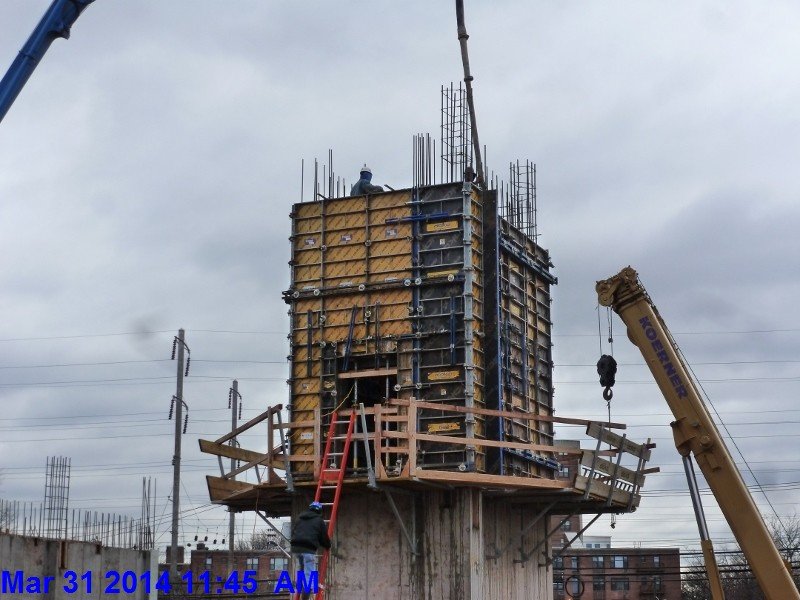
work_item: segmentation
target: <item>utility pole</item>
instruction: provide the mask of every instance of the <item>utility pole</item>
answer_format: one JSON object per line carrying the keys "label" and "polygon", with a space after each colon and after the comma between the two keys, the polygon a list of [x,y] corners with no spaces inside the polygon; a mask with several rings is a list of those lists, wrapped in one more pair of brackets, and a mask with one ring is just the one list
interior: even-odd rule
{"label": "utility pole", "polygon": [[[239,401],[242,398],[238,391],[238,380],[233,380],[231,388],[229,392],[229,408],[231,408],[231,432],[236,430],[238,423],[237,415],[241,408]],[[235,514],[229,506],[229,568],[232,572],[234,568],[234,553],[235,545],[234,541],[235,525]],[[231,457],[230,467],[231,473],[235,472],[237,460]],[[232,447],[238,444],[235,436],[228,443]],[[232,473],[231,480],[235,480],[236,476]]]}
{"label": "utility pole", "polygon": [[[181,439],[188,423],[188,407],[183,400],[183,376],[188,375],[189,365],[188,360],[184,369],[184,352],[189,350],[184,341],[185,330],[180,329],[173,341],[172,357],[174,361],[177,349],[177,385],[176,394],[173,398],[170,413],[172,419],[174,408],[175,424],[175,446],[173,460],[172,521],[171,536],[170,579],[174,582],[180,581],[177,567],[178,559],[179,507]],[[182,419],[182,410],[185,406],[187,410],[186,417]]]}

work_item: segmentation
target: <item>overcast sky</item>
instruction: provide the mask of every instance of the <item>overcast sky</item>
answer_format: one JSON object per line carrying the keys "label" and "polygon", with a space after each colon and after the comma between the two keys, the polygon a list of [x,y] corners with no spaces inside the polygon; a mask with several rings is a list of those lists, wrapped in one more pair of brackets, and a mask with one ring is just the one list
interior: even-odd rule
{"label": "overcast sky", "polygon": [[[172,337],[184,326],[193,361],[184,394],[191,411],[185,440],[182,507],[194,508],[183,522],[183,534],[225,537],[227,515],[222,507],[209,507],[203,475],[216,472],[216,461],[198,452],[197,437],[214,438],[230,429],[226,395],[232,379],[239,378],[245,419],[286,398],[287,314],[279,293],[288,287],[289,207],[300,198],[300,164],[334,151],[334,170],[352,183],[364,161],[373,166],[374,182],[399,188],[411,186],[411,136],[417,132],[439,133],[439,85],[461,78],[453,2],[336,2],[96,0],[74,25],[70,41],[56,41],[0,126],[0,466],[0,498],[41,501],[47,455],[72,457],[71,506],[138,516],[142,474],[158,479],[158,512],[169,514],[173,424],[167,420],[176,367],[169,360]],[[797,315],[800,206],[796,164],[800,151],[800,89],[795,62],[800,52],[800,4],[781,0],[759,5],[741,0],[579,3],[472,0],[465,3],[480,136],[488,148],[488,167],[501,173],[516,158],[537,162],[540,242],[551,251],[559,284],[554,291],[556,408],[560,416],[600,418],[606,410],[593,366],[600,352],[594,283],[629,264],[635,266],[780,516],[795,515],[800,487],[799,441],[800,319]],[[653,459],[663,472],[648,478],[640,511],[620,518],[614,531],[603,518],[588,533],[613,536],[614,543],[698,548],[697,533],[663,398],[615,319],[615,354],[621,364],[611,418],[630,424],[629,437],[659,443]],[[50,2],[43,0],[0,1],[0,70],[9,65]],[[733,539],[711,497],[705,494],[712,535],[720,546]],[[582,438],[581,429],[562,428],[563,438]],[[759,492],[755,498],[767,516],[772,512]],[[170,538],[164,521],[159,544]]]}

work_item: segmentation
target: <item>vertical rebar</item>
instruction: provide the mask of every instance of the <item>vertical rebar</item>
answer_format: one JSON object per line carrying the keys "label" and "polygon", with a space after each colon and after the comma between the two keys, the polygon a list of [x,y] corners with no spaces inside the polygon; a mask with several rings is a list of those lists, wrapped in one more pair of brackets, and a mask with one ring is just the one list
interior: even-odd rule
{"label": "vertical rebar", "polygon": [[312,201],[317,201],[318,197],[319,187],[319,167],[317,157],[314,160],[314,186],[312,194]]}

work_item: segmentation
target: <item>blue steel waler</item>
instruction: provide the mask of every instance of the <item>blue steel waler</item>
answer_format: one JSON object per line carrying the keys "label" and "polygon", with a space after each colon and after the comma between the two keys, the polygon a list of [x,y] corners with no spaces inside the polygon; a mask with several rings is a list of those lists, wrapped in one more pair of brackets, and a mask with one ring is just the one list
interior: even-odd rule
{"label": "blue steel waler", "polygon": [[59,37],[69,39],[70,29],[81,13],[93,0],[54,0],[12,64],[0,83],[0,123],[53,41]]}

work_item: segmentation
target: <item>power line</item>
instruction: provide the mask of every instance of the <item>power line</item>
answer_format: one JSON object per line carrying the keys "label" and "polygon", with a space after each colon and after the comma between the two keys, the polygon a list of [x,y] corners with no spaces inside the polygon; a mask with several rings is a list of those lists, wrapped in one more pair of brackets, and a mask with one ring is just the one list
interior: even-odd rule
{"label": "power line", "polygon": [[[152,415],[161,415],[161,412],[148,411],[150,412],[126,413],[115,413],[84,415],[39,416],[31,417],[0,418],[0,422],[5,421],[32,420],[48,420],[71,419],[81,419],[101,417],[122,417]],[[226,409],[209,408],[211,409],[194,409],[193,413],[206,412],[227,412]],[[255,411],[258,409],[245,409],[245,411]]]}
{"label": "power line", "polygon": [[109,337],[133,335],[146,335],[164,333],[171,333],[173,330],[156,330],[154,331],[122,332],[89,334],[83,334],[52,336],[23,337],[9,338],[0,338],[0,342],[35,341],[67,339],[76,339],[98,337]]}
{"label": "power line", "polygon": [[[728,330],[706,331],[680,332],[673,332],[673,335],[727,335],[750,334],[781,333],[800,332],[800,328],[789,328],[787,329],[772,329],[750,330]],[[595,337],[595,334],[553,334],[553,337],[568,337],[572,338],[589,337]]]}
{"label": "power line", "polygon": [[[170,383],[172,378],[168,376],[116,378],[105,379],[75,380],[36,382],[24,382],[0,383],[0,388],[9,388],[20,387],[24,388],[41,387],[95,387],[101,385],[156,385]],[[239,381],[260,381],[264,382],[275,381],[285,381],[285,378],[275,377],[239,377]],[[194,375],[194,379],[205,379],[205,383],[228,380],[229,376],[205,375]]]}
{"label": "power line", "polygon": [[[97,362],[71,363],[38,364],[32,365],[1,365],[0,369],[24,369],[47,368],[70,367],[93,366],[101,366],[131,364],[138,364],[153,363],[170,362],[169,359],[143,359],[139,360],[128,360]],[[275,361],[253,360],[224,360],[202,359],[196,359],[194,363],[231,364],[275,364],[288,365],[288,360]]]}
{"label": "power line", "polygon": [[[20,337],[6,338],[0,338],[0,342],[39,341],[69,339],[79,339],[101,337],[108,337],[127,336],[132,335],[137,336],[170,333],[174,332],[174,328],[167,330],[156,330],[142,331],[81,334],[53,336]],[[192,333],[234,334],[241,335],[286,335],[286,331],[254,331],[232,330],[204,329],[190,329]]]}
{"label": "power line", "polygon": [[[727,365],[756,364],[793,364],[800,363],[800,360],[780,359],[782,360],[762,360],[740,361],[722,361],[700,362],[693,362],[694,365],[712,366]],[[556,363],[555,367],[579,367],[596,368],[596,364],[566,364]],[[648,366],[643,362],[636,362],[634,363],[618,363],[618,366]]]}
{"label": "power line", "polygon": [[[756,377],[724,378],[712,378],[696,379],[699,383],[716,383],[739,382],[768,381],[800,381],[800,376],[792,377]],[[555,380],[554,383],[561,385],[569,385],[573,384],[582,385],[590,385],[597,386],[598,382],[593,380],[591,381],[571,381]],[[617,379],[616,383],[647,385],[657,385],[655,381],[645,380],[621,380]]]}

